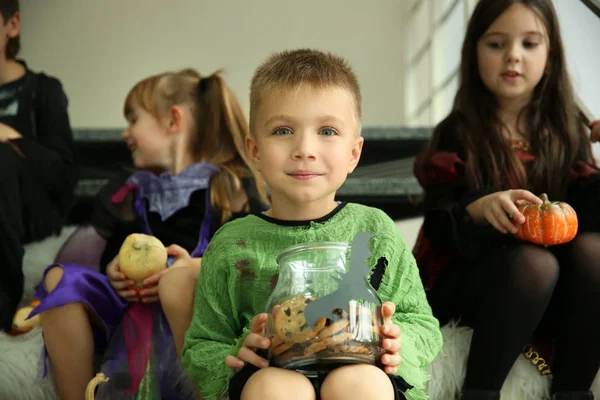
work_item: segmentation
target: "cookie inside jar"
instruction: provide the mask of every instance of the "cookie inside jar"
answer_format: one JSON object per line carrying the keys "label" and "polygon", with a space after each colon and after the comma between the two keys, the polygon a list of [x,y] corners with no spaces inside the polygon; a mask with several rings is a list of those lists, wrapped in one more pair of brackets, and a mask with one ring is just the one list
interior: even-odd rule
{"label": "cookie inside jar", "polygon": [[346,364],[363,363],[376,364],[381,356],[380,329],[382,322],[381,311],[382,301],[370,280],[373,275],[373,265],[367,263],[371,256],[369,241],[374,235],[367,232],[359,232],[350,244],[345,242],[327,242],[301,243],[285,250],[278,258],[279,274],[276,286],[267,301],[265,309],[268,314],[267,333],[272,342],[269,353],[270,365],[295,370],[309,376]]}
{"label": "cookie inside jar", "polygon": [[329,318],[320,317],[311,325],[306,318],[306,307],[317,298],[310,296],[297,296],[273,307],[272,314],[270,361],[271,365],[279,367],[300,370],[307,374],[330,369],[341,365],[359,363],[375,364],[382,354],[380,330],[382,320],[381,315],[381,307],[372,303],[354,300],[349,301],[346,308],[333,308]]}

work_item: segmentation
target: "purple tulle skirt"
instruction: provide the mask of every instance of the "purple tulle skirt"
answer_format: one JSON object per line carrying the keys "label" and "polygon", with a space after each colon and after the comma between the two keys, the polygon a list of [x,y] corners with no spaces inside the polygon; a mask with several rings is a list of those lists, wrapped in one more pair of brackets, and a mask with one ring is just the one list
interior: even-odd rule
{"label": "purple tulle skirt", "polygon": [[[84,304],[91,313],[95,314],[96,321],[102,325],[92,324],[96,353],[103,353],[109,341],[128,307],[128,303],[115,292],[106,276],[88,267],[75,264],[54,264],[46,268],[41,282],[35,294],[35,298],[40,300],[40,304],[31,312],[29,319],[35,315],[53,308],[75,302]],[[49,294],[43,282],[48,271],[56,266],[63,267],[63,275],[55,290]]]}
{"label": "purple tulle skirt", "polygon": [[[111,379],[98,387],[96,399],[138,399],[142,400],[161,399],[185,400],[194,398],[193,387],[181,365],[169,326],[159,303],[128,303],[117,295],[106,276],[90,268],[74,264],[61,264],[63,276],[55,290],[49,294],[43,284],[38,287],[36,297],[41,303],[35,308],[30,317],[41,312],[73,302],[85,304],[89,311],[95,314],[100,325],[92,323],[92,327],[96,354],[100,354],[102,359],[101,371]],[[44,348],[43,360],[44,376],[48,373],[46,352]],[[44,277],[48,270],[57,265],[53,265],[44,271]]]}

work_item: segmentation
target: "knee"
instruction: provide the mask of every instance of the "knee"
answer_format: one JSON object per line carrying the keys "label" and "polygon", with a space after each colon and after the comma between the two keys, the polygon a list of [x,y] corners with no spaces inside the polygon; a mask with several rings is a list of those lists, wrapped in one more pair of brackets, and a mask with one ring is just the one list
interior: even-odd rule
{"label": "knee", "polygon": [[379,400],[390,399],[394,399],[393,387],[389,378],[382,369],[371,365],[353,365],[338,368],[329,373],[322,386],[321,391],[321,396],[323,400],[347,399],[375,399]]}
{"label": "knee", "polygon": [[197,281],[197,272],[191,268],[174,268],[166,272],[160,279],[158,285],[158,293],[161,304],[165,310],[178,308],[183,304],[190,304],[193,302],[195,289]]}
{"label": "knee", "polygon": [[53,291],[56,287],[62,278],[64,272],[62,267],[58,266],[54,266],[47,271],[44,278],[44,284],[47,292],[49,293]]}
{"label": "knee", "polygon": [[600,233],[589,233],[578,234],[575,239],[571,242],[571,254],[573,271],[579,275],[579,276],[598,281],[600,278]]}
{"label": "knee", "polygon": [[508,267],[510,270],[510,274],[517,278],[524,286],[536,292],[552,292],[554,289],[558,280],[560,269],[557,258],[547,249],[532,245],[522,245],[513,251],[512,257],[510,258]]}
{"label": "knee", "polygon": [[248,380],[245,385],[241,395],[241,400],[247,400],[258,399],[263,400],[278,399],[293,399],[314,400],[316,396],[313,386],[307,378],[299,373],[294,371],[268,367],[261,369],[253,374]]}

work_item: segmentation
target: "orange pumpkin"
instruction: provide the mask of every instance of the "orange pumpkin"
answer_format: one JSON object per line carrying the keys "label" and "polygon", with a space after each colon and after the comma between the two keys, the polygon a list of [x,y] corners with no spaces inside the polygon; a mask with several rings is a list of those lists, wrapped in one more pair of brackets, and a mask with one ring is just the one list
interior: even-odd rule
{"label": "orange pumpkin", "polygon": [[578,223],[577,214],[571,206],[563,202],[550,202],[546,193],[540,196],[543,202],[541,205],[530,203],[518,205],[518,209],[525,216],[525,222],[518,226],[518,232],[514,235],[519,239],[546,246],[561,244],[569,242],[576,236],[578,229]]}

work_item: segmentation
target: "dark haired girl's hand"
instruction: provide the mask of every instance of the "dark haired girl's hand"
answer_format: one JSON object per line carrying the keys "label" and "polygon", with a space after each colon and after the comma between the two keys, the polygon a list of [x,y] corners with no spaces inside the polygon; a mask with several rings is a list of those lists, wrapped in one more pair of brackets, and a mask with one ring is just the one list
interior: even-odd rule
{"label": "dark haired girl's hand", "polygon": [[596,121],[592,121],[589,125],[591,130],[591,135],[590,137],[592,142],[599,142],[600,140],[600,120],[594,120]]}
{"label": "dark haired girl's hand", "polygon": [[477,200],[467,206],[467,211],[475,222],[481,224],[488,223],[502,233],[515,233],[519,230],[515,224],[524,224],[525,218],[518,210],[516,203],[523,201],[538,204],[542,204],[542,200],[529,191],[519,189],[492,193]]}

